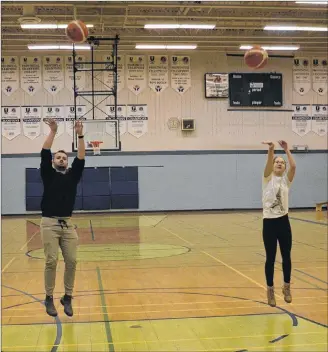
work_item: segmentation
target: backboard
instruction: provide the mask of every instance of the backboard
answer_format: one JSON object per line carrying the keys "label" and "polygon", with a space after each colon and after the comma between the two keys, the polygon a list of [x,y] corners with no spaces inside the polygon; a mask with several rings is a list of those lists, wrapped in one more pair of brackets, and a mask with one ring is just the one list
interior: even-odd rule
{"label": "backboard", "polygon": [[[117,151],[121,150],[120,136],[119,129],[119,120],[103,120],[95,119],[89,120],[85,119],[87,120],[82,120],[85,146],[86,151],[94,151],[93,146],[91,142],[97,141],[102,142],[100,146],[102,151]],[[77,151],[78,140],[78,136],[76,134],[75,129],[73,129],[73,152]]]}

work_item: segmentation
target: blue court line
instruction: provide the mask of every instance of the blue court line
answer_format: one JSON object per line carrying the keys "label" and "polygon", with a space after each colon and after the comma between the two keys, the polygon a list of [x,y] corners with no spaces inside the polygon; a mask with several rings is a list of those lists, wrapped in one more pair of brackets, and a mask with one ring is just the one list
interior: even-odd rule
{"label": "blue court line", "polygon": [[268,342],[273,343],[274,343],[279,341],[283,339],[288,336],[290,335],[286,334],[285,335],[281,335],[281,336],[270,341]]}
{"label": "blue court line", "polygon": [[94,242],[95,238],[94,233],[91,220],[89,220],[90,222],[90,227],[92,239]]}
{"label": "blue court line", "polygon": [[[172,291],[174,292],[160,292],[169,294],[174,293],[192,295],[213,296],[218,297],[233,298],[238,299],[244,301],[249,301],[267,306],[267,303],[242,297],[224,295],[220,294],[207,293],[185,292],[178,292]],[[103,309],[105,321],[105,326],[109,325],[109,320],[106,307],[105,296],[104,292],[107,292],[107,294],[128,293],[135,294],[135,292],[119,292],[121,291],[113,292],[108,292],[108,290],[104,291],[102,288],[102,284],[100,272],[99,268],[97,267],[98,278],[99,282],[100,292]],[[276,306],[275,308],[287,314],[291,318],[292,322],[292,326],[294,327],[298,326],[298,320],[295,314],[292,313],[283,308]],[[153,319],[156,320],[162,320],[183,319],[187,319],[191,317],[181,317],[179,318]],[[106,333],[107,331],[111,335],[107,335],[108,342],[112,342],[111,332],[106,329]],[[114,352],[114,345],[109,343],[109,350]],[[270,342],[273,343],[280,340],[282,337],[280,336]],[[143,293],[150,293],[157,294],[157,292],[140,292]],[[257,315],[267,315],[267,313],[258,313]],[[207,316],[203,318],[211,318]],[[89,296],[87,295],[80,295],[83,296]],[[242,352],[243,351],[247,351],[245,348]],[[145,320],[149,321],[149,318]],[[319,322],[318,325],[322,325]],[[199,318],[198,316],[194,318]]]}
{"label": "blue court line", "polygon": [[[286,314],[283,312],[274,312],[270,313],[258,313],[242,314],[238,314],[214,316],[195,316],[181,317],[159,318],[154,318],[136,319],[126,320],[128,319],[120,320],[116,320],[113,322],[117,323],[140,322],[146,321],[149,322],[149,320],[154,321],[173,320],[196,319],[218,318],[237,317],[261,316],[274,315],[281,315]],[[83,324],[100,323],[104,323],[104,320],[95,320],[91,321],[67,321],[61,324]],[[5,326],[16,326],[37,325],[49,325],[53,323],[46,322],[48,323],[35,322],[37,323],[7,324],[2,325]],[[78,297],[83,297],[82,295]]]}
{"label": "blue court line", "polygon": [[[327,291],[325,290],[327,289],[321,288],[321,287],[314,284],[303,279],[296,275],[293,275],[293,277],[297,278],[299,280],[304,282],[321,290]],[[265,258],[266,258],[266,256],[260,253],[256,253],[256,254]],[[275,265],[275,269],[282,271],[282,269],[276,266]],[[282,262],[278,260],[276,260],[277,263],[282,264]],[[294,268],[293,270],[295,270]]]}
{"label": "blue court line", "polygon": [[100,291],[100,295],[103,313],[106,332],[108,345],[109,352],[115,352],[114,348],[112,336],[110,327],[110,323],[108,315],[105,297],[103,287],[102,281],[101,274],[99,267],[97,265],[96,272],[97,270],[98,283]]}
{"label": "blue court line", "polygon": [[311,220],[297,218],[291,217],[288,218],[290,219],[300,221],[309,223],[316,224],[323,226],[328,226],[328,223],[324,223]]}
{"label": "blue court line", "polygon": [[319,281],[323,283],[328,284],[328,282],[325,281],[320,279],[305,272],[298,269],[294,269],[294,270],[303,274]]}
{"label": "blue court line", "polygon": [[315,321],[308,318],[302,316],[298,314],[295,314],[295,316],[305,320],[307,321],[323,327],[328,328],[328,325],[321,323]]}
{"label": "blue court line", "polygon": [[298,241],[294,239],[293,238],[293,242],[302,244],[313,248],[318,249],[325,251],[326,251],[326,249],[319,247],[314,246],[300,241]]}
{"label": "blue court line", "polygon": [[[60,344],[62,336],[62,325],[60,320],[58,316],[56,317],[55,318],[57,331],[56,336],[51,352],[56,352]],[[43,301],[32,295],[26,292],[6,285],[2,285],[2,286],[7,288],[21,293],[29,297],[43,305],[44,305]]]}

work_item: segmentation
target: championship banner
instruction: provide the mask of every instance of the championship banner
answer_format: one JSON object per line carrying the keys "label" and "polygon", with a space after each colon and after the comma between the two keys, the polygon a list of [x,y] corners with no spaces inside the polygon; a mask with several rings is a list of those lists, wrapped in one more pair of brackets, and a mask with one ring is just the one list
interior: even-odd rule
{"label": "championship banner", "polygon": [[19,61],[17,56],[5,56],[1,58],[1,75],[2,91],[5,95],[10,96],[19,88]]}
{"label": "championship banner", "polygon": [[310,59],[304,57],[294,58],[293,69],[293,86],[295,91],[301,95],[304,95],[310,91],[311,87],[311,78],[310,63]]}
{"label": "championship banner", "polygon": [[312,105],[312,131],[318,135],[323,136],[327,134],[328,126],[328,105],[326,104],[318,104],[316,105]]}
{"label": "championship banner", "polygon": [[[126,105],[117,105],[117,120],[119,120],[119,130],[121,136],[127,132],[127,124],[126,109]],[[106,105],[106,111],[107,115],[108,115],[106,119],[110,120],[114,120],[115,118],[115,105]],[[113,128],[113,124],[106,123],[106,132],[112,136],[114,137],[116,134],[115,130]]]}
{"label": "championship banner", "polygon": [[32,140],[40,136],[41,132],[41,106],[22,106],[21,109],[21,114],[23,122],[23,130],[24,136]]}
{"label": "championship banner", "polygon": [[[118,92],[122,90],[124,88],[125,84],[125,73],[124,56],[118,56],[117,59],[117,90]],[[114,85],[114,73],[111,71],[104,71],[103,74],[103,81],[106,90],[108,89],[112,89]],[[103,61],[106,62],[112,62],[112,55],[108,55],[103,57]],[[112,66],[107,64],[109,68]]]}
{"label": "championship banner", "polygon": [[[66,118],[65,121],[66,129],[66,133],[72,137],[73,137],[73,130],[75,123],[75,108],[74,104],[69,106],[65,106],[65,114]],[[83,116],[86,114],[86,106],[84,105],[77,105],[76,108],[76,115],[77,119],[82,120],[82,121],[87,119]],[[84,134],[86,132],[87,124],[83,124],[83,130]]]}
{"label": "championship banner", "polygon": [[310,109],[310,105],[304,105],[293,104],[292,125],[292,131],[300,136],[304,136],[310,132],[311,130],[311,122]]}
{"label": "championship banner", "polygon": [[[66,56],[65,59],[65,87],[70,90],[72,89],[72,91],[74,86],[73,67],[73,57],[71,56]],[[75,73],[76,79],[76,90],[82,90],[85,88],[86,82],[86,78],[85,71],[80,71]],[[85,57],[80,55],[75,57],[76,63],[77,68],[83,69],[85,65],[77,63],[85,61]]]}
{"label": "championship banner", "polygon": [[43,85],[47,92],[55,96],[58,92],[64,88],[64,76],[63,57],[57,56],[47,56],[43,58]]}
{"label": "championship banner", "polygon": [[154,56],[148,56],[148,85],[154,92],[159,93],[165,90],[168,86],[168,56],[162,55],[156,55]]}
{"label": "championship banner", "polygon": [[141,105],[137,104],[131,104],[127,105],[127,118],[128,132],[132,135],[137,138],[141,137],[148,132],[148,108],[146,104]]}
{"label": "championship banner", "polygon": [[2,116],[1,114],[2,119],[1,123],[2,127],[2,136],[8,139],[8,140],[12,140],[16,137],[21,134],[21,126],[20,111],[20,107],[18,106],[2,106],[1,111]]}
{"label": "championship banner", "polygon": [[49,127],[44,121],[48,119],[53,119],[57,122],[58,126],[57,132],[55,138],[59,137],[60,136],[64,133],[65,129],[65,120],[63,116],[64,116],[64,106],[59,106],[55,105],[57,106],[43,106],[43,131],[44,135],[49,135],[50,129]]}
{"label": "championship banner", "polygon": [[126,56],[127,63],[127,81],[128,89],[130,90],[136,95],[140,94],[146,87],[146,65],[145,56]]}
{"label": "championship banner", "polygon": [[21,88],[27,93],[31,96],[35,95],[35,94],[41,87],[41,81],[42,77],[41,70],[41,57],[24,57],[26,56],[20,58],[20,78]]}
{"label": "championship banner", "polygon": [[182,95],[191,87],[191,74],[190,61],[190,57],[184,56],[171,56],[171,87],[177,92]]}
{"label": "championship banner", "polygon": [[328,81],[328,73],[327,58],[323,57],[319,57],[317,58],[313,58],[312,61],[312,89],[317,93],[320,95],[327,95]]}

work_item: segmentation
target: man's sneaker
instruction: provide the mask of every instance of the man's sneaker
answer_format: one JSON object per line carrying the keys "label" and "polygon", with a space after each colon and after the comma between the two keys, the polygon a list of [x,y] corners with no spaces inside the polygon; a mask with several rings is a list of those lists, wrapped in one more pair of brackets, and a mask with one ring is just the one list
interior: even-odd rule
{"label": "man's sneaker", "polygon": [[58,314],[54,304],[53,297],[54,296],[46,296],[45,303],[46,310],[47,314],[53,317],[56,317]]}
{"label": "man's sneaker", "polygon": [[276,305],[276,303],[274,291],[274,287],[272,286],[273,287],[268,286],[267,289],[267,295],[268,303],[271,307],[275,307]]}
{"label": "man's sneaker", "polygon": [[288,283],[284,283],[284,285],[282,289],[282,294],[283,292],[285,302],[290,303],[292,302],[292,298],[290,288],[290,284]]}
{"label": "man's sneaker", "polygon": [[73,315],[73,310],[71,302],[73,297],[65,294],[60,300],[61,303],[64,307],[64,311],[67,316],[72,317]]}

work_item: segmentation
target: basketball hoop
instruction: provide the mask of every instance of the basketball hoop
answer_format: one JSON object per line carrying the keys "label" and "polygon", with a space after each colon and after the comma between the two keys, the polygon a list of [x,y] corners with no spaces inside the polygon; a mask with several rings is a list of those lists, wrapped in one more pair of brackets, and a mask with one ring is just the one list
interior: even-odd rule
{"label": "basketball hoop", "polygon": [[100,144],[104,143],[102,142],[104,141],[91,141],[88,143],[90,143],[93,149],[94,153],[94,155],[101,155],[101,149]]}

